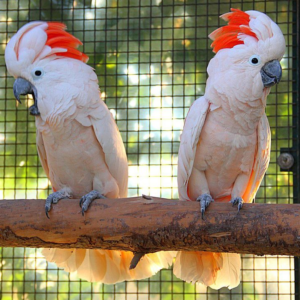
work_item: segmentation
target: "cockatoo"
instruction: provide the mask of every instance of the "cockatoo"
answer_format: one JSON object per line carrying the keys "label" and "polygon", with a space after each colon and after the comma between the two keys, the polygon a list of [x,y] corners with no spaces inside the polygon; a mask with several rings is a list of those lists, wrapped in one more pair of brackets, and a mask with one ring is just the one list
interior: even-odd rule
{"label": "cockatoo", "polygon": [[[30,113],[35,116],[37,133],[37,147],[40,160],[46,174],[51,182],[54,192],[47,197],[45,209],[47,217],[52,204],[64,198],[81,198],[80,205],[84,214],[92,200],[103,197],[112,198],[127,197],[128,170],[126,154],[119,131],[109,110],[100,97],[97,77],[92,68],[86,64],[88,57],[76,49],[81,43],[78,39],[65,31],[65,25],[57,22],[44,22],[36,21],[23,26],[11,39],[8,43],[5,52],[5,58],[8,72],[16,78],[13,87],[15,97],[19,100],[20,95],[33,94],[34,104],[30,108]],[[67,250],[53,249],[44,249],[43,253],[47,260],[55,263],[69,272],[76,272],[79,277],[93,282],[95,281],[110,284],[126,280],[144,279],[151,276],[162,268],[167,268],[172,262],[172,256],[169,252],[149,254],[145,255],[137,267],[133,270],[128,269],[134,253],[122,251],[71,249]]]}
{"label": "cockatoo", "polygon": [[[243,202],[251,202],[254,198],[269,164],[271,135],[267,118],[265,113],[266,99],[271,87],[280,81],[282,74],[281,66],[279,62],[285,53],[285,39],[279,27],[265,14],[255,11],[248,11],[244,12],[233,8],[230,12],[221,16],[229,24],[214,31],[209,37],[213,40],[212,47],[216,54],[207,67],[208,77],[205,94],[194,102],[187,115],[181,138],[178,160],[178,179],[179,199],[187,201],[199,201],[202,217],[206,209],[212,201],[229,202],[241,209]],[[223,287],[234,288],[239,284],[241,262],[239,254],[199,252],[178,252],[174,264],[174,273],[177,277],[189,282],[201,283],[216,289]]]}

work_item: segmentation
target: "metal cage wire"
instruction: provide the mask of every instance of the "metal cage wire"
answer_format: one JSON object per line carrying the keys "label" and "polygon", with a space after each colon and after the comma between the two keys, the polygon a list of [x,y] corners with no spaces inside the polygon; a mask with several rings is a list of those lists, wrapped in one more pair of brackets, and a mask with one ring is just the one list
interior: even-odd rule
{"label": "metal cage wire", "polygon": [[[32,20],[61,21],[67,25],[68,30],[83,42],[83,50],[90,57],[89,64],[94,67],[98,77],[102,98],[110,109],[116,120],[126,148],[129,164],[129,196],[147,194],[169,198],[177,198],[176,166],[180,134],[185,116],[192,102],[204,93],[208,61],[213,57],[208,34],[225,23],[219,20],[219,15],[228,12],[231,7],[247,10],[255,9],[266,13],[281,27],[288,45],[282,63],[284,76],[278,87],[273,87],[267,101],[267,111],[272,133],[271,163],[256,198],[256,202],[269,203],[297,203],[299,172],[295,174],[293,186],[293,172],[281,172],[276,163],[281,148],[293,148],[298,136],[295,132],[298,128],[297,99],[299,92],[299,76],[295,68],[299,62],[299,48],[297,27],[299,22],[299,1],[273,1],[131,0],[0,0],[0,194],[1,199],[36,198],[44,199],[50,193],[51,188],[37,157],[34,119],[27,111],[33,100],[29,98],[21,105],[16,105],[12,90],[13,78],[7,74],[4,59],[4,49],[9,38],[23,25]],[[143,300],[150,299],[179,300],[184,299],[219,300],[223,299],[238,300],[285,300],[300,299],[299,292],[299,276],[294,277],[294,258],[288,257],[242,255],[242,282],[238,287],[230,291],[226,288],[216,291],[206,287],[182,282],[173,275],[171,270],[164,270],[147,280],[107,285],[82,281],[43,259],[38,249],[22,248],[0,248],[0,299],[116,299]]]}

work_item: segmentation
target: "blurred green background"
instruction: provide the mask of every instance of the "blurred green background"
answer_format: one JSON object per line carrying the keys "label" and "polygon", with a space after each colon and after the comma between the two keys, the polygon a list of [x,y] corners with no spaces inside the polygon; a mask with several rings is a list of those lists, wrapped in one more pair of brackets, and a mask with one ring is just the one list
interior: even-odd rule
{"label": "blurred green background", "polygon": [[[51,192],[51,188],[39,162],[36,149],[34,117],[29,115],[28,108],[33,102],[30,98],[17,105],[12,92],[13,78],[7,74],[4,59],[4,50],[7,42],[21,26],[32,20],[63,21],[71,32],[83,42],[83,50],[90,58],[88,63],[94,67],[99,79],[102,97],[115,117],[126,147],[129,163],[129,196],[148,194],[170,198],[177,198],[176,166],[180,135],[184,119],[192,102],[204,93],[208,61],[213,57],[207,35],[218,27],[225,24],[218,16],[229,11],[231,7],[247,10],[253,9],[265,12],[279,24],[286,38],[287,50],[282,62],[283,78],[279,86],[274,88],[268,98],[267,112],[272,132],[272,144],[271,163],[256,198],[256,202],[275,203],[292,203],[293,191],[292,174],[280,172],[276,162],[281,147],[292,147],[292,37],[293,1],[264,1],[128,0],[64,0],[0,0],[0,199],[45,198]],[[177,300],[200,299],[215,300],[219,299],[244,300],[294,300],[294,284],[293,257],[265,257],[243,256],[242,283],[231,291],[225,288],[218,291],[182,282],[173,276],[171,270],[163,270],[151,279],[112,285],[92,284],[78,279],[44,260],[38,249],[20,248],[0,248],[0,299],[116,299],[141,300],[152,299]]]}

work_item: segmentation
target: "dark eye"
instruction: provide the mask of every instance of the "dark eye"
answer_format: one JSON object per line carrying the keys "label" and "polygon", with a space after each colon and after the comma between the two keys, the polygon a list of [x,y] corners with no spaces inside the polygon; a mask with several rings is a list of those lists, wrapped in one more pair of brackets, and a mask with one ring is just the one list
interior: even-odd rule
{"label": "dark eye", "polygon": [[43,68],[39,67],[37,68],[32,70],[31,73],[34,80],[38,80],[42,78],[44,74]]}
{"label": "dark eye", "polygon": [[252,55],[249,59],[249,63],[252,65],[259,65],[261,61],[260,56],[258,55]]}

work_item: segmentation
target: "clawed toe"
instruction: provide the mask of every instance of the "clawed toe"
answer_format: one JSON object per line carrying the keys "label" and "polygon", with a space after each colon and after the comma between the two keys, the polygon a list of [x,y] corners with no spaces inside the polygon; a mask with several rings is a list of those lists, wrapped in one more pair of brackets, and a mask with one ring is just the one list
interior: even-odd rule
{"label": "clawed toe", "polygon": [[206,194],[204,194],[200,196],[195,200],[200,202],[200,208],[203,221],[204,219],[204,214],[206,209],[212,201],[213,203],[214,201],[211,196],[212,195]]}
{"label": "clawed toe", "polygon": [[237,197],[233,199],[229,202],[232,203],[232,207],[233,206],[237,205],[238,207],[238,212],[239,212],[243,205],[244,201],[241,197]]}
{"label": "clawed toe", "polygon": [[82,205],[85,199],[85,196],[81,197],[79,204],[80,207],[82,207]]}
{"label": "clawed toe", "polygon": [[106,199],[106,197],[102,195],[102,194],[95,190],[94,190],[89,193],[83,196],[80,200],[79,204],[81,208],[82,215],[84,216],[84,214],[87,210],[92,201],[96,199]]}
{"label": "clawed toe", "polygon": [[49,210],[50,212],[51,206],[47,206],[46,204],[45,209],[45,213],[48,219],[50,219],[49,215],[48,214]]}
{"label": "clawed toe", "polygon": [[59,200],[67,198],[69,198],[69,194],[67,192],[63,191],[58,191],[49,195],[46,200],[45,209],[45,213],[48,219],[50,219],[49,214],[48,214],[51,209],[52,204],[56,204]]}

